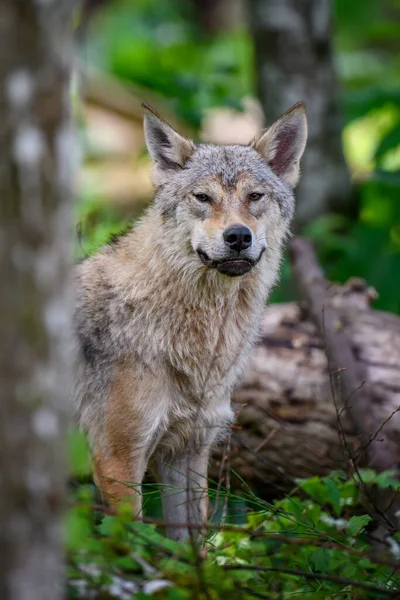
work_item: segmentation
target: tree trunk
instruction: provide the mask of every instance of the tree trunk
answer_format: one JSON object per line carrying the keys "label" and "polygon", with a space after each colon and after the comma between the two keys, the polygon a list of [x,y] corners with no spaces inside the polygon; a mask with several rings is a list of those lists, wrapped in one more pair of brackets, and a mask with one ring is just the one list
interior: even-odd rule
{"label": "tree trunk", "polygon": [[231,30],[239,26],[243,20],[243,4],[242,0],[192,0],[200,19],[201,25],[205,32],[212,35]]}
{"label": "tree trunk", "polygon": [[329,0],[249,0],[251,26],[254,37],[259,93],[268,122],[272,122],[295,103],[302,100],[306,103],[309,123],[309,138],[305,154],[302,160],[302,176],[296,193],[297,202],[296,224],[297,228],[328,212],[349,210],[351,196],[350,181],[341,146],[341,127],[338,94],[338,84],[333,63],[331,40],[331,8]]}
{"label": "tree trunk", "polygon": [[[296,303],[270,305],[265,312],[261,338],[253,353],[251,363],[233,398],[235,410],[239,411],[236,426],[232,433],[231,450],[227,465],[263,497],[276,496],[277,492],[292,489],[296,478],[327,475],[333,469],[352,470],[352,460],[361,461],[366,453],[355,427],[341,407],[335,405],[332,393],[332,378],[337,378],[335,373],[329,374],[324,342],[304,307]],[[368,435],[377,442],[383,439],[390,444],[397,464],[400,460],[400,403],[400,317],[368,309],[368,290],[357,279],[342,287],[334,286],[331,290],[332,298],[352,347],[353,355],[365,374],[365,389],[370,388],[375,398],[371,418],[373,425]],[[218,479],[223,448],[218,448],[209,475],[214,480]],[[348,403],[363,403],[363,394],[355,390]],[[233,479],[232,484],[240,487],[241,481]]]}
{"label": "tree trunk", "polygon": [[5,600],[56,600],[64,596],[62,537],[62,516],[66,475],[64,464],[64,423],[63,409],[67,404],[70,354],[68,345],[70,325],[66,284],[70,247],[72,161],[74,150],[69,105],[69,81],[71,58],[71,0],[0,0],[0,199],[0,408],[0,473],[1,483],[0,506],[0,599]]}

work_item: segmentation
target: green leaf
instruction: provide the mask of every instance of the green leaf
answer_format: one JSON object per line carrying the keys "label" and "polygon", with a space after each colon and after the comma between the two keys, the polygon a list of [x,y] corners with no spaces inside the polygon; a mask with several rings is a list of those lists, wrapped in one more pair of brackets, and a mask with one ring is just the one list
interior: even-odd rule
{"label": "green leaf", "polygon": [[86,475],[91,473],[91,463],[88,443],[84,434],[76,429],[71,427],[68,431],[67,438],[68,460],[69,470],[72,475],[79,476]]}
{"label": "green leaf", "polygon": [[316,476],[303,481],[299,482],[301,488],[305,490],[311,497],[322,504],[326,503],[328,499],[327,486],[324,485],[324,481],[317,476]]}
{"label": "green leaf", "polygon": [[360,476],[364,484],[375,484],[377,481],[378,474],[373,470],[371,469],[361,469],[359,470]]}
{"label": "green leaf", "polygon": [[331,560],[329,550],[325,548],[319,548],[313,552],[310,557],[310,560],[314,571],[322,572],[326,572],[329,568]]}
{"label": "green leaf", "polygon": [[65,529],[66,540],[65,541],[67,548],[71,550],[79,550],[86,546],[85,545],[91,534],[90,527],[90,523],[86,515],[78,508],[73,508],[68,511],[66,516]]}
{"label": "green leaf", "polygon": [[376,479],[376,482],[379,487],[384,489],[391,487],[395,489],[399,488],[400,483],[398,479],[394,470],[388,470],[379,474]]}
{"label": "green leaf", "polygon": [[343,570],[341,571],[341,575],[346,578],[349,579],[355,579],[359,577],[360,577],[360,572],[359,565],[353,563],[349,561],[343,566]]}
{"label": "green leaf", "polygon": [[369,515],[361,515],[359,516],[353,516],[349,521],[348,525],[347,530],[350,536],[356,536],[360,534],[365,528],[372,519]]}
{"label": "green leaf", "polygon": [[382,140],[377,149],[375,155],[375,160],[380,161],[385,154],[389,151],[400,146],[400,123],[397,123]]}
{"label": "green leaf", "polygon": [[119,557],[116,557],[114,561],[115,566],[122,570],[129,571],[138,570],[139,566],[137,562],[130,556],[123,556]]}
{"label": "green leaf", "polygon": [[347,476],[345,472],[342,470],[335,470],[330,473],[330,477],[334,479],[338,479],[342,481],[346,481],[347,480]]}
{"label": "green leaf", "polygon": [[326,486],[328,490],[328,495],[332,505],[337,515],[340,515],[341,511],[340,501],[341,497],[340,491],[338,486],[334,480],[330,478],[326,478],[324,481]]}
{"label": "green leaf", "polygon": [[108,536],[110,535],[114,535],[115,533],[119,528],[118,519],[114,516],[105,516],[102,521],[98,527],[98,531],[103,535]]}
{"label": "green leaf", "polygon": [[[175,553],[184,551],[186,548],[191,550],[190,543],[184,544],[180,542],[169,539],[159,533],[158,532],[153,524],[149,524],[137,522],[130,523],[130,527],[136,543],[141,543],[142,539],[145,544],[152,545],[161,546],[167,550]],[[134,535],[136,531],[138,535]]]}

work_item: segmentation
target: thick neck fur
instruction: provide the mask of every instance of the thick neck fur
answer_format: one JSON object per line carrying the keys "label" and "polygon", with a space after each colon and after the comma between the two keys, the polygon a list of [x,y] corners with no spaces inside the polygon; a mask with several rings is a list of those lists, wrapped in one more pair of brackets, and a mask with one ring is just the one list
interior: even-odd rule
{"label": "thick neck fur", "polygon": [[261,314],[268,292],[276,279],[280,258],[279,244],[273,244],[274,251],[267,251],[261,261],[250,273],[238,278],[230,278],[202,265],[180,231],[154,208],[151,208],[138,226],[114,245],[107,248],[90,260],[94,269],[100,269],[106,282],[115,288],[122,305],[118,307],[121,332],[120,337],[125,348],[132,347],[151,369],[158,369],[166,366],[181,374],[183,379],[190,376],[192,383],[199,391],[205,384],[207,379],[217,381],[226,376],[229,370],[241,361],[253,342],[258,329]]}

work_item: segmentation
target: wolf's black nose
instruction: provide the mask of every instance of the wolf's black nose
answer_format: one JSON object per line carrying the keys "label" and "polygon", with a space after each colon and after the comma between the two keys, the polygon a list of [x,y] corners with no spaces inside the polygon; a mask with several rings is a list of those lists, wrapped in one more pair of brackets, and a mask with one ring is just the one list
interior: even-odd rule
{"label": "wolf's black nose", "polygon": [[252,240],[252,234],[251,230],[247,227],[243,225],[232,225],[224,231],[223,236],[225,243],[229,248],[238,252],[242,250],[246,249],[251,246]]}

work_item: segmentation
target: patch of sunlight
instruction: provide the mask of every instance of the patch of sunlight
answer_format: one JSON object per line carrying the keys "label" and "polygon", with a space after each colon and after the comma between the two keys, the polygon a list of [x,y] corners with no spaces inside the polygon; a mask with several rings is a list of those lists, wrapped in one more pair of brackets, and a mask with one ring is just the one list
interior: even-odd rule
{"label": "patch of sunlight", "polygon": [[[375,153],[384,136],[389,132],[398,121],[399,117],[399,110],[390,104],[379,109],[372,111],[364,117],[355,120],[349,123],[343,130],[343,147],[346,158],[354,177],[364,176],[372,171],[375,167]],[[400,163],[400,148],[389,152],[382,162],[382,166],[385,168],[390,165],[390,171],[398,167]]]}
{"label": "patch of sunlight", "polygon": [[396,171],[400,170],[400,143],[397,147],[387,152],[387,153],[383,158],[381,163],[383,170],[388,171]]}

